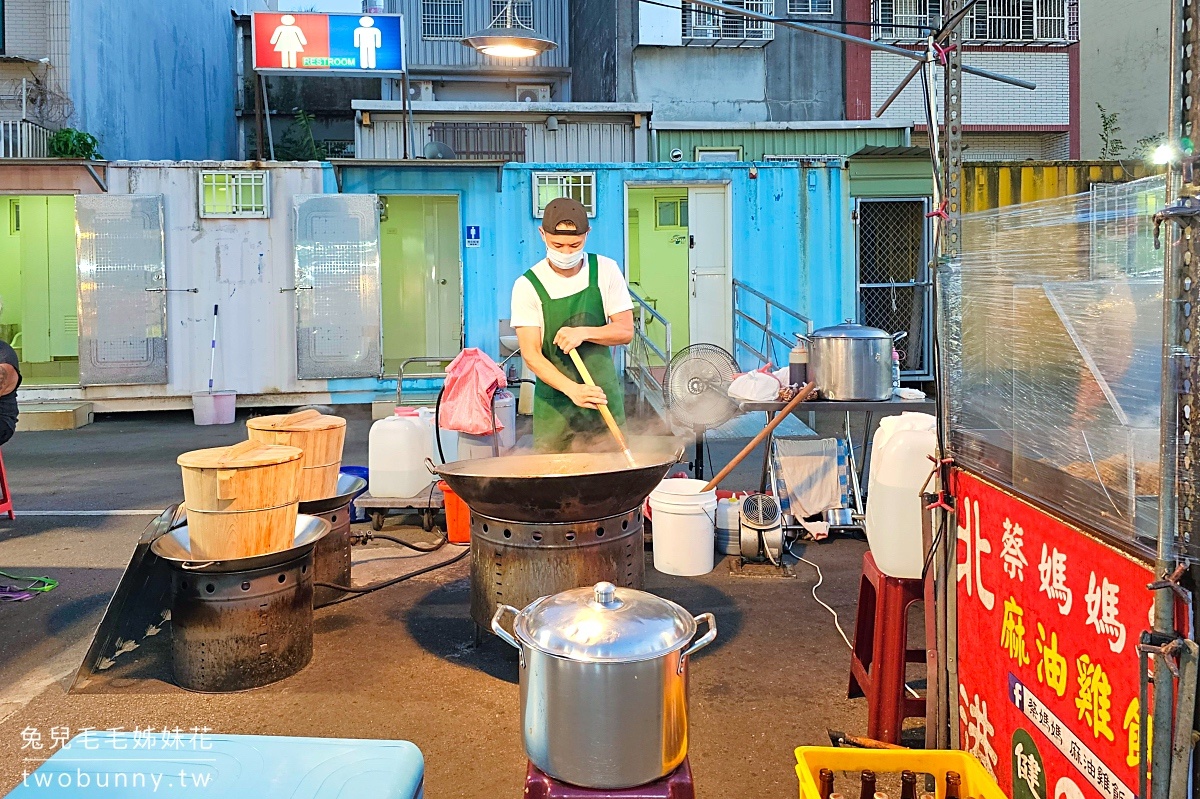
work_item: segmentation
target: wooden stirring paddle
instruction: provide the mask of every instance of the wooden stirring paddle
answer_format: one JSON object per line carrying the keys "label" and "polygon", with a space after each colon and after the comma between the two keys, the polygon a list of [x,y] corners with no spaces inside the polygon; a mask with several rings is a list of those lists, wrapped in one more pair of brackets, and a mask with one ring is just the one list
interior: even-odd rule
{"label": "wooden stirring paddle", "polygon": [[816,384],[810,382],[804,386],[800,392],[780,410],[770,422],[714,477],[702,488],[700,493],[712,490],[732,472],[734,468],[757,447],[759,443],[766,439],[777,426],[782,423],[793,410],[816,392]]}
{"label": "wooden stirring paddle", "polygon": [[[599,405],[598,409],[609,430],[619,446],[627,462],[631,468],[636,468],[637,464],[628,445],[624,435],[618,426],[611,412],[606,405]],[[581,377],[587,385],[595,387],[596,385],[577,351],[573,349],[569,354]]]}

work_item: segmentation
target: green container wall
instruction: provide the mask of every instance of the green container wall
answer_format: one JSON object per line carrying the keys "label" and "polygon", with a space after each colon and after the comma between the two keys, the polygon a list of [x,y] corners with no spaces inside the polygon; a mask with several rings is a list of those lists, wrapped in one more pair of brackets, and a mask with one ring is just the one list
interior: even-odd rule
{"label": "green container wall", "polygon": [[849,162],[850,194],[854,197],[924,197],[932,195],[932,167],[929,159],[906,157],[870,157],[866,158],[851,158]]}
{"label": "green container wall", "polygon": [[884,129],[867,128],[846,130],[655,130],[657,161],[670,161],[671,150],[678,148],[683,152],[683,161],[695,161],[695,147],[743,147],[743,161],[761,161],[767,155],[822,156],[849,156],[866,147],[892,147],[907,146],[906,131],[898,128]]}

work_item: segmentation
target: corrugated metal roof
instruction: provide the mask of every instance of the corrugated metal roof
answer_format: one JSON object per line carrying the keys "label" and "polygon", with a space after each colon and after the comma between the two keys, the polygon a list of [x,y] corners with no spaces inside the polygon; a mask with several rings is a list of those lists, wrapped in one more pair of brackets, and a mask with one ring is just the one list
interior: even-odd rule
{"label": "corrugated metal roof", "polygon": [[905,123],[892,120],[831,120],[829,121],[752,121],[748,122],[704,121],[656,121],[653,126],[656,130],[684,130],[688,131],[727,130],[745,131],[750,130],[772,131],[799,130],[874,130],[885,129],[904,130],[916,123]]}
{"label": "corrugated metal roof", "polygon": [[918,158],[927,159],[931,158],[931,152],[928,148],[907,146],[892,147],[880,146],[872,146],[861,149],[851,156],[857,158],[874,158],[878,157],[899,158]]}
{"label": "corrugated metal roof", "polygon": [[[517,114],[558,115],[569,114],[650,115],[653,109],[652,104],[612,103],[555,103],[495,102],[466,102],[423,101],[410,103],[410,110],[415,114],[498,114]],[[385,100],[360,100],[351,101],[352,109],[369,111],[377,113],[400,113],[404,111],[403,101]]]}
{"label": "corrugated metal roof", "polygon": [[761,161],[767,155],[790,156],[814,156],[819,155],[848,156],[866,147],[877,146],[895,147],[906,146],[908,134],[904,128],[875,128],[763,129],[733,129],[681,130],[661,129],[656,126],[657,156],[659,161],[669,161],[672,149],[680,149],[685,160],[696,160],[696,147],[742,148],[742,159],[749,161]]}

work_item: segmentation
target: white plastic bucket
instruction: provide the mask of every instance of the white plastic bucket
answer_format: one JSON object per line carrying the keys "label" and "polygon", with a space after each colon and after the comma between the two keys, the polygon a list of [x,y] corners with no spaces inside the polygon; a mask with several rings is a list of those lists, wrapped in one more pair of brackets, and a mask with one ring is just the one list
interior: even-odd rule
{"label": "white plastic bucket", "polygon": [[192,395],[194,424],[199,426],[232,424],[235,420],[236,410],[236,392],[230,391],[221,391],[210,393],[200,393]]}
{"label": "white plastic bucket", "polygon": [[715,489],[702,492],[705,481],[693,479],[665,479],[650,495],[649,500],[653,521],[653,536],[652,543],[654,568],[661,573],[682,576],[697,576],[713,571],[715,560],[715,515],[718,503]]}

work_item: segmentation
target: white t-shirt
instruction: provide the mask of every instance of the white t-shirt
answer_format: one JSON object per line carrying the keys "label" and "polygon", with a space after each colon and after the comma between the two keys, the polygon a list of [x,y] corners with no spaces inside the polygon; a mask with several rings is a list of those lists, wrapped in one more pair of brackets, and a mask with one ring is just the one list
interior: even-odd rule
{"label": "white t-shirt", "polygon": [[[623,275],[613,259],[597,255],[598,275],[597,280],[602,299],[606,319],[633,308],[633,302]],[[512,292],[510,325],[514,328],[525,327],[544,327],[541,300],[534,286],[523,274],[515,283]],[[588,287],[589,275],[588,259],[586,253],[582,266],[571,278],[557,274],[544,258],[531,269],[540,281],[551,299],[560,299],[583,291]]]}

